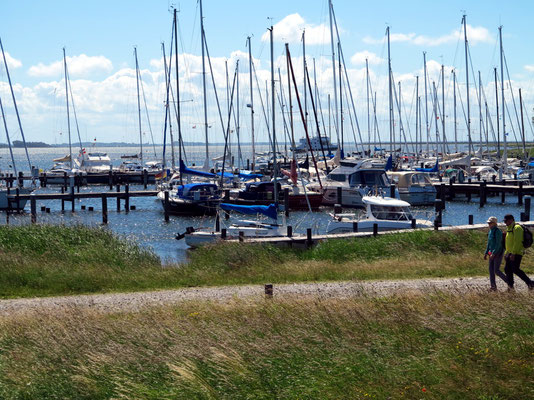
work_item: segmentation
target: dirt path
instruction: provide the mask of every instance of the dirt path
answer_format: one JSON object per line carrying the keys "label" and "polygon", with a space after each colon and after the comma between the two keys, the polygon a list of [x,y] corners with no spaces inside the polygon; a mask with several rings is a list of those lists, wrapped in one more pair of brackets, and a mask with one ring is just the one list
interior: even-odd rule
{"label": "dirt path", "polygon": [[[248,285],[246,286],[231,286],[192,288],[143,292],[103,294],[68,296],[4,300],[0,300],[0,315],[7,315],[19,313],[57,310],[72,308],[89,308],[102,312],[133,311],[149,306],[168,305],[190,300],[226,301],[236,298],[240,299],[264,296],[264,287],[260,285]],[[486,291],[489,287],[489,279],[484,276],[474,278],[454,278],[432,279],[364,281],[282,284],[274,284],[274,296],[293,296],[348,297],[357,295],[380,296],[409,292],[414,293],[426,293],[436,290],[447,290],[460,293],[468,291]],[[520,291],[526,290],[526,286],[519,282],[516,289]],[[506,289],[502,284],[498,287],[501,291]]]}

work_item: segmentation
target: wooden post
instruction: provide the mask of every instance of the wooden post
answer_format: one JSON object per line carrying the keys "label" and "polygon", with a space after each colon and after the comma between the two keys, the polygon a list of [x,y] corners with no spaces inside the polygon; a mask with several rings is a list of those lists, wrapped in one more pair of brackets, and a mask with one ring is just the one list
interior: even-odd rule
{"label": "wooden post", "polygon": [[473,215],[468,215],[468,223],[469,225],[473,225],[474,223],[474,219]]}
{"label": "wooden post", "polygon": [[412,229],[416,229],[417,225],[416,220],[415,218],[412,218],[411,223],[411,227]]}
{"label": "wooden post", "polygon": [[466,193],[467,201],[470,202],[471,200],[471,195],[472,197],[471,190],[471,186],[467,187]]}
{"label": "wooden post", "polygon": [[525,211],[524,211],[526,219],[526,221],[530,221],[530,216],[531,200],[531,196],[525,196],[524,202],[525,206]]}
{"label": "wooden post", "polygon": [[46,171],[44,174],[43,172],[42,181],[42,187],[46,188],[47,186],[47,176]]}
{"label": "wooden post", "polygon": [[20,212],[20,200],[19,198],[20,194],[20,190],[18,186],[16,189],[16,194],[15,192],[16,198],[16,208],[17,212]]}
{"label": "wooden post", "polygon": [[439,230],[439,224],[440,224],[438,219],[437,217],[434,221],[434,230],[437,230],[435,231]]}
{"label": "wooden post", "polygon": [[239,231],[238,238],[239,238],[239,242],[243,242],[244,240],[244,233],[243,231]]}
{"label": "wooden post", "polygon": [[292,237],[292,226],[287,226],[287,237]]}
{"label": "wooden post", "polygon": [[[119,194],[118,196],[117,194],[116,200],[117,212],[119,212],[121,211],[120,200]],[[117,184],[116,187],[116,192],[119,193],[120,193],[120,184]]]}
{"label": "wooden post", "polygon": [[337,187],[337,204],[342,205],[342,187]]}
{"label": "wooden post", "polygon": [[230,191],[227,189],[225,189],[224,192],[224,201],[227,202],[230,198]]}
{"label": "wooden post", "polygon": [[249,170],[250,170],[250,159],[247,159],[247,164],[245,165],[247,165],[246,169]]}
{"label": "wooden post", "polygon": [[391,184],[390,187],[390,196],[391,198],[395,198],[395,194],[396,188],[395,184]]}
{"label": "wooden post", "polygon": [[519,182],[518,193],[518,205],[522,205],[523,203],[523,181],[521,181]]}
{"label": "wooden post", "polygon": [[289,190],[288,188],[284,188],[283,194],[284,198],[284,206],[285,216],[288,217],[289,215]]}
{"label": "wooden post", "polygon": [[77,189],[77,193],[80,193],[80,189],[81,181],[82,177],[80,173],[76,173],[78,174],[75,174],[75,180]]}
{"label": "wooden post", "polygon": [[108,222],[108,217],[107,202],[107,198],[105,194],[103,193],[101,194],[102,208],[102,222],[103,224],[107,224]]}
{"label": "wooden post", "polygon": [[216,215],[215,226],[215,232],[219,232],[220,230],[220,223],[219,214]]}
{"label": "wooden post", "polygon": [[271,284],[265,284],[264,289],[266,298],[272,298],[273,296],[273,285]]}
{"label": "wooden post", "polygon": [[108,178],[109,190],[111,191],[113,188],[113,177],[111,169],[108,173]]}
{"label": "wooden post", "polygon": [[501,203],[503,204],[505,203],[506,191],[504,188],[501,193]]}
{"label": "wooden post", "polygon": [[23,187],[24,183],[23,172],[21,171],[19,171],[18,176],[18,182],[20,187]]}
{"label": "wooden post", "polygon": [[221,239],[226,239],[227,235],[227,231],[226,228],[222,228],[224,229],[221,229]]}
{"label": "wooden post", "polygon": [[68,179],[67,174],[68,173],[64,172],[63,179],[63,186],[66,192],[66,190],[68,185],[67,184]]}
{"label": "wooden post", "polygon": [[373,235],[375,238],[378,234],[378,225],[379,224],[375,223],[373,225]]}
{"label": "wooden post", "polygon": [[358,232],[358,222],[353,222],[353,232]]}
{"label": "wooden post", "polygon": [[71,210],[74,214],[75,210],[75,187],[73,186],[71,186]]}
{"label": "wooden post", "polygon": [[164,195],[164,214],[165,222],[169,222],[169,200],[169,191],[167,190],[165,190]]}
{"label": "wooden post", "polygon": [[147,189],[148,181],[148,171],[145,169],[143,169],[143,176],[142,174],[143,180],[143,185],[145,190]]}
{"label": "wooden post", "polygon": [[307,233],[306,245],[307,247],[311,247],[313,243],[312,233],[312,229],[311,228],[307,228]]}
{"label": "wooden post", "polygon": [[129,185],[130,184],[126,184],[125,187],[125,210],[127,213],[129,212],[130,204]]}
{"label": "wooden post", "polygon": [[37,219],[36,210],[37,209],[36,204],[36,199],[33,194],[30,198],[31,212],[31,223],[34,224],[35,224]]}
{"label": "wooden post", "polygon": [[480,182],[479,187],[479,204],[480,208],[484,207],[485,203],[485,182]]}

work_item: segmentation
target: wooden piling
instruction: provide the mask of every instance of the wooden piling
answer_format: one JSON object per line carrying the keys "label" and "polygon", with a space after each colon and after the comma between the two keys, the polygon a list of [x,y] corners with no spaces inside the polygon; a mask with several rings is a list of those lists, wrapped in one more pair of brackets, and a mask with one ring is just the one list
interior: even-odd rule
{"label": "wooden piling", "polygon": [[412,218],[411,223],[411,227],[412,229],[416,229],[417,225],[416,220],[415,218]]}
{"label": "wooden piling", "polygon": [[219,232],[220,230],[220,221],[218,213],[216,216],[215,225],[215,232]]}
{"label": "wooden piling", "polygon": [[378,234],[378,225],[379,224],[375,223],[373,225],[373,235],[375,238]]}
{"label": "wooden piling", "polygon": [[[118,195],[116,199],[116,204],[117,212],[120,212],[121,210],[120,202],[120,198]],[[120,193],[120,184],[117,184],[116,187],[116,192],[119,193]]]}
{"label": "wooden piling", "polygon": [[34,196],[32,196],[30,200],[31,210],[31,223],[34,224],[35,224],[37,220],[36,209],[36,200]]}
{"label": "wooden piling", "polygon": [[518,191],[518,205],[522,205],[523,203],[523,181],[521,181],[519,182]]}
{"label": "wooden piling", "polygon": [[273,296],[273,285],[271,284],[265,284],[264,286],[264,290],[266,298],[272,298]]}
{"label": "wooden piling", "polygon": [[284,188],[283,194],[284,198],[284,208],[285,216],[288,217],[289,215],[289,190],[288,188]]}
{"label": "wooden piling", "polygon": [[337,187],[337,204],[342,205],[342,187],[338,186],[340,187]]}
{"label": "wooden piling", "polygon": [[113,188],[113,177],[111,169],[108,173],[108,180],[109,190],[111,191]]}
{"label": "wooden piling", "polygon": [[107,224],[108,222],[108,217],[107,202],[107,198],[104,193],[101,194],[102,208],[102,222],[103,224]]}
{"label": "wooden piling", "polygon": [[244,233],[243,231],[239,231],[238,235],[239,241],[239,242],[243,242],[244,240]]}
{"label": "wooden piling", "polygon": [[529,221],[530,219],[531,198],[531,197],[532,196],[525,196],[524,201],[524,205],[525,209],[524,212],[526,217],[526,221]]}
{"label": "wooden piling", "polygon": [[145,169],[143,169],[143,173],[142,175],[143,179],[143,183],[144,189],[147,189],[148,181],[148,171]]}
{"label": "wooden piling", "polygon": [[505,202],[506,193],[504,189],[501,193],[501,203],[504,204]]}
{"label": "wooden piling", "polygon": [[311,247],[313,243],[312,233],[312,229],[311,228],[307,228],[306,234],[307,238],[306,241],[306,245],[307,247]]}
{"label": "wooden piling", "polygon": [[287,237],[292,237],[293,231],[293,230],[292,226],[287,226]]}
{"label": "wooden piling", "polygon": [[71,186],[71,210],[74,214],[75,210],[75,187],[73,186]]}
{"label": "wooden piling", "polygon": [[221,231],[221,239],[226,239],[227,235],[227,232],[226,228],[222,228]]}
{"label": "wooden piling", "polygon": [[352,227],[353,232],[358,232],[358,222],[353,222]]}
{"label": "wooden piling", "polygon": [[391,184],[390,187],[390,196],[391,198],[395,198],[396,186],[395,184]]}
{"label": "wooden piling", "polygon": [[169,191],[167,190],[165,190],[164,195],[164,216],[165,222],[169,222]]}
{"label": "wooden piling", "polygon": [[125,210],[127,213],[129,212],[130,204],[129,185],[130,184],[126,184],[125,187]]}
{"label": "wooden piling", "polygon": [[474,223],[474,219],[473,215],[468,215],[468,223],[469,225],[473,225]]}

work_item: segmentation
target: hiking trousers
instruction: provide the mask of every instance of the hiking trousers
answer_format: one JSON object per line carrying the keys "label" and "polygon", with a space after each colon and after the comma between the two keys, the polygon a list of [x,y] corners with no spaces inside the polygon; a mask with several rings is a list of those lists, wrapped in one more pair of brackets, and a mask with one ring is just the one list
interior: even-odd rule
{"label": "hiking trousers", "polygon": [[489,272],[491,289],[492,288],[496,289],[496,282],[495,275],[499,276],[505,283],[508,283],[506,276],[500,269],[504,253],[502,251],[501,254],[495,255],[493,259],[490,256],[489,263]]}
{"label": "hiking trousers", "polygon": [[505,270],[506,277],[509,287],[513,289],[514,283],[514,274],[515,274],[526,283],[528,287],[534,287],[534,282],[528,277],[524,271],[520,269],[521,262],[522,258],[522,255],[515,255],[515,259],[511,261],[510,255],[507,255],[506,259]]}

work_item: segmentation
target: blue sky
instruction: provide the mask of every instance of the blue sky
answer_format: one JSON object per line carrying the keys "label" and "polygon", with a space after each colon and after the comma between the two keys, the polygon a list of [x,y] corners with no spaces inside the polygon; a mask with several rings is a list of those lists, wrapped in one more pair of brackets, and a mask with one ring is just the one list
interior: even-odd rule
{"label": "blue sky", "polygon": [[[135,142],[138,137],[133,46],[137,46],[151,126],[156,142],[162,141],[164,86],[161,58],[161,41],[169,48],[172,18],[170,6],[179,8],[182,100],[192,100],[183,104],[183,127],[185,140],[202,141],[202,99],[200,85],[200,40],[197,2],[193,0],[172,3],[167,0],[139,1],[46,1],[4,0],[0,8],[0,36],[10,59],[10,68],[27,140],[52,142],[65,142],[66,120],[62,59],[62,48],[66,46],[73,94],[83,140]],[[423,61],[422,51],[426,51],[430,77],[437,81],[439,65],[444,63],[446,71],[446,110],[450,110],[452,102],[451,69],[457,69],[460,90],[465,91],[465,66],[463,43],[455,34],[459,31],[462,14],[466,12],[473,72],[480,71],[490,108],[494,103],[493,68],[499,67],[498,26],[502,24],[504,45],[513,89],[522,88],[530,118],[534,101],[534,60],[529,34],[534,6],[531,2],[463,1],[434,2],[422,1],[386,1],[376,2],[333,1],[342,43],[363,137],[367,136],[364,60],[369,58],[373,89],[377,91],[378,118],[382,139],[387,138],[387,50],[383,41],[386,25],[390,26],[392,37],[391,49],[393,71],[396,81],[401,81],[406,126],[413,118],[414,76],[421,73]],[[315,58],[322,105],[326,106],[326,95],[332,91],[327,0],[299,1],[219,1],[205,0],[203,4],[206,35],[220,97],[226,108],[225,59],[232,76],[236,59],[240,59],[240,107],[242,136],[247,140],[250,126],[248,84],[247,36],[252,36],[252,51],[264,97],[265,80],[269,79],[269,43],[262,38],[271,23],[275,26],[275,66],[280,68],[285,83],[284,42],[289,41],[299,81],[301,77],[302,49],[299,39],[304,27],[306,34],[306,55],[310,68]],[[11,136],[16,140],[19,135],[6,82],[3,66],[0,70],[0,95],[6,109]],[[221,141],[222,135],[211,87],[208,91],[210,141]],[[267,130],[259,109],[259,94],[255,92],[257,135],[266,141]],[[478,130],[478,105],[473,106],[476,95],[473,91],[471,120]],[[144,114],[143,129],[145,141],[149,141],[148,122]],[[452,131],[452,114],[446,111],[447,131]],[[466,138],[465,123],[457,123],[460,137]],[[513,101],[508,93],[507,103]]]}

